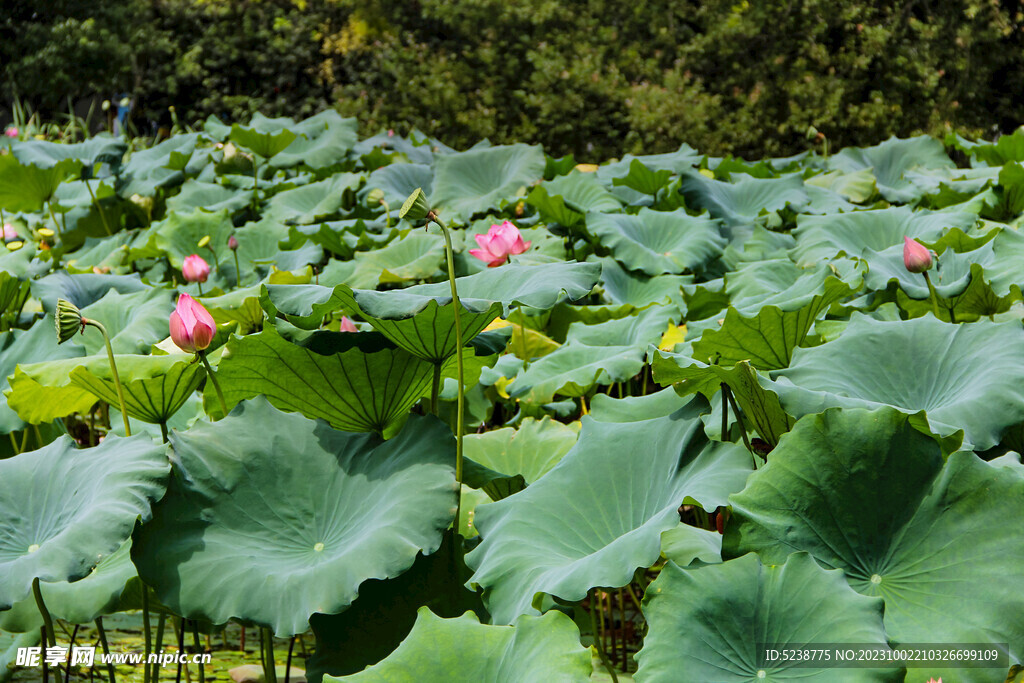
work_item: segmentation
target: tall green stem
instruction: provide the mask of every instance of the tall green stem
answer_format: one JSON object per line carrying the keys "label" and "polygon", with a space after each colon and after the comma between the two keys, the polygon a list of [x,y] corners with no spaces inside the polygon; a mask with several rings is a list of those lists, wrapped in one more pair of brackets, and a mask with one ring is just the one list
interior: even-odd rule
{"label": "tall green stem", "polygon": [[197,354],[205,366],[207,373],[213,385],[222,410],[222,417],[227,416],[228,412],[225,400],[221,388],[213,370],[207,359],[204,351],[199,351]]}
{"label": "tall green stem", "polygon": [[233,249],[234,260],[236,267],[236,286],[241,286],[241,275],[238,256],[237,249]]}
{"label": "tall green stem", "polygon": [[599,634],[597,618],[598,603],[597,599],[596,590],[592,588],[590,592],[590,615],[593,634],[593,641],[599,656],[610,676],[613,683],[618,683],[617,674],[605,651]]}
{"label": "tall green stem", "polygon": [[119,377],[110,340],[109,335],[104,326],[97,321],[83,318],[84,324],[96,327],[103,335],[114,382],[119,402],[119,407],[123,418],[126,436],[131,436],[131,432],[128,415],[121,382]]}
{"label": "tall green stem", "polygon": [[87,178],[82,178],[85,184],[94,204],[98,210],[104,227],[108,235],[113,235],[105,213],[92,190]]}
{"label": "tall green stem", "polygon": [[[461,304],[456,287],[452,244],[448,228],[434,212],[430,212],[428,219],[438,224],[442,231],[445,238],[447,267],[453,304],[455,331],[458,391],[457,400],[457,441],[456,458],[457,500],[454,526],[457,537],[461,508],[461,487],[463,479],[463,448],[464,426],[464,366],[462,352],[463,343],[460,322],[460,314]],[[460,544],[455,543],[456,553]]]}
{"label": "tall green stem", "polygon": [[264,679],[266,683],[277,683],[276,668],[273,647],[273,634],[270,629],[265,627],[261,629],[262,639],[264,642],[265,655],[264,664]]}
{"label": "tall green stem", "polygon": [[938,294],[931,281],[927,271],[922,273],[927,284],[929,290],[934,314],[937,319],[941,319],[939,313]]}
{"label": "tall green stem", "polygon": [[45,605],[41,592],[39,578],[35,577],[32,583],[32,591],[38,609],[43,620],[47,636],[47,643],[49,647],[56,647],[55,633],[51,616]]}
{"label": "tall green stem", "polygon": [[[95,621],[99,638],[102,648],[104,654],[109,656],[110,652],[109,646],[104,627],[103,628],[102,617],[98,617]],[[116,679],[114,665],[108,660],[107,666],[109,683],[116,683]]]}
{"label": "tall green stem", "polygon": [[149,657],[152,652],[152,644],[151,625],[148,590],[148,586],[142,584],[142,610],[144,633],[145,661],[146,663],[143,670],[143,677],[144,683],[149,683],[150,679],[150,674]]}
{"label": "tall green stem", "polygon": [[60,223],[58,222],[52,205],[52,201],[47,203],[47,204],[51,217],[58,233],[62,232]]}
{"label": "tall green stem", "polygon": [[439,398],[442,363],[439,361],[434,363],[430,405],[431,413],[438,416],[439,408]]}

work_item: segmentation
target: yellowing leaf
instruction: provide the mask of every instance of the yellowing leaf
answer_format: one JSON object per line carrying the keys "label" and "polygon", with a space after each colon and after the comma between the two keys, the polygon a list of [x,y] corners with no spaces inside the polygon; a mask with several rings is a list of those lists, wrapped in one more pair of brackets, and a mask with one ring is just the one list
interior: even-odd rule
{"label": "yellowing leaf", "polygon": [[677,326],[669,322],[667,330],[663,334],[658,346],[659,349],[666,351],[672,351],[676,345],[684,341],[687,329],[685,324]]}

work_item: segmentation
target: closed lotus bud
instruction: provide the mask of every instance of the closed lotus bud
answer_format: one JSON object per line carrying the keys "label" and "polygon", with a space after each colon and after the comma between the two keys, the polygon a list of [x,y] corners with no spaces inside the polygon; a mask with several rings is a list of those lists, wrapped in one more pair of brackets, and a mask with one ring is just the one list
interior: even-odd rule
{"label": "closed lotus bud", "polygon": [[930,251],[924,246],[915,240],[905,236],[904,251],[904,263],[907,270],[913,273],[921,273],[929,270],[932,266],[932,257]]}
{"label": "closed lotus bud", "polygon": [[228,247],[233,251],[237,251],[239,244],[235,236],[231,235],[228,241]]}
{"label": "closed lotus bud", "polygon": [[187,294],[181,294],[177,302],[175,311],[171,313],[169,321],[170,336],[173,342],[185,352],[196,352],[204,350],[211,344],[216,332],[216,324],[210,313],[196,300]]}
{"label": "closed lotus bud", "polygon": [[371,190],[367,196],[367,199],[370,206],[376,205],[381,203],[385,199],[385,195],[384,191],[379,188],[374,188],[376,189]]}
{"label": "closed lotus bud", "polygon": [[431,212],[431,210],[425,194],[421,188],[417,188],[405,201],[399,213],[399,217],[411,221],[418,221],[426,219]]}
{"label": "closed lotus bud", "polygon": [[189,282],[206,282],[210,271],[210,267],[204,259],[197,254],[192,254],[184,259],[182,267],[182,273],[185,280]]}
{"label": "closed lotus bud", "polygon": [[58,340],[58,344],[62,343],[70,339],[77,333],[84,329],[84,319],[78,307],[68,301],[60,298],[57,303],[55,315],[55,322]]}

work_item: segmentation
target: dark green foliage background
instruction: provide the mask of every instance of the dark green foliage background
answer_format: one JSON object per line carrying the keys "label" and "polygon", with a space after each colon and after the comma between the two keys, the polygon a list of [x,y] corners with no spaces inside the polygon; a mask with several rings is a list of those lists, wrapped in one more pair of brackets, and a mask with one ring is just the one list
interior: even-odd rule
{"label": "dark green foliage background", "polygon": [[229,121],[247,121],[253,111],[301,118],[330,106],[360,119],[366,133],[389,127],[403,134],[414,126],[462,149],[485,137],[495,142],[539,142],[552,154],[574,153],[579,161],[595,161],[629,152],[671,151],[684,141],[708,153],[754,157],[792,154],[807,148],[806,131],[812,124],[828,136],[831,147],[873,144],[891,134],[942,133],[951,128],[974,135],[1013,130],[1023,120],[1021,94],[1024,90],[1024,5],[1018,0],[732,0],[644,2],[529,0],[159,0],[4,0],[0,8],[0,113],[16,97],[51,117],[67,111],[67,100],[126,92],[136,97],[135,123],[140,133],[171,123],[168,107],[174,105],[182,121],[193,122],[213,113]]}

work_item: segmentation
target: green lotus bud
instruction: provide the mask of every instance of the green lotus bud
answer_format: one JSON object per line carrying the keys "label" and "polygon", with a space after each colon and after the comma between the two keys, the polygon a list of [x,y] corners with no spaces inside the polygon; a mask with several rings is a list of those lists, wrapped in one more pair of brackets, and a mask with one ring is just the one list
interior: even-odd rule
{"label": "green lotus bud", "polygon": [[405,201],[399,213],[399,217],[412,221],[418,221],[426,219],[432,212],[422,188],[417,188]]}
{"label": "green lotus bud", "polygon": [[385,199],[385,194],[383,190],[379,188],[374,188],[376,189],[371,190],[367,196],[368,203],[372,206],[373,205],[379,204]]}
{"label": "green lotus bud", "polygon": [[60,298],[57,303],[55,318],[55,322],[58,340],[58,344],[62,343],[70,339],[77,333],[83,330],[85,325],[84,319],[80,311],[75,305],[68,301]]}

